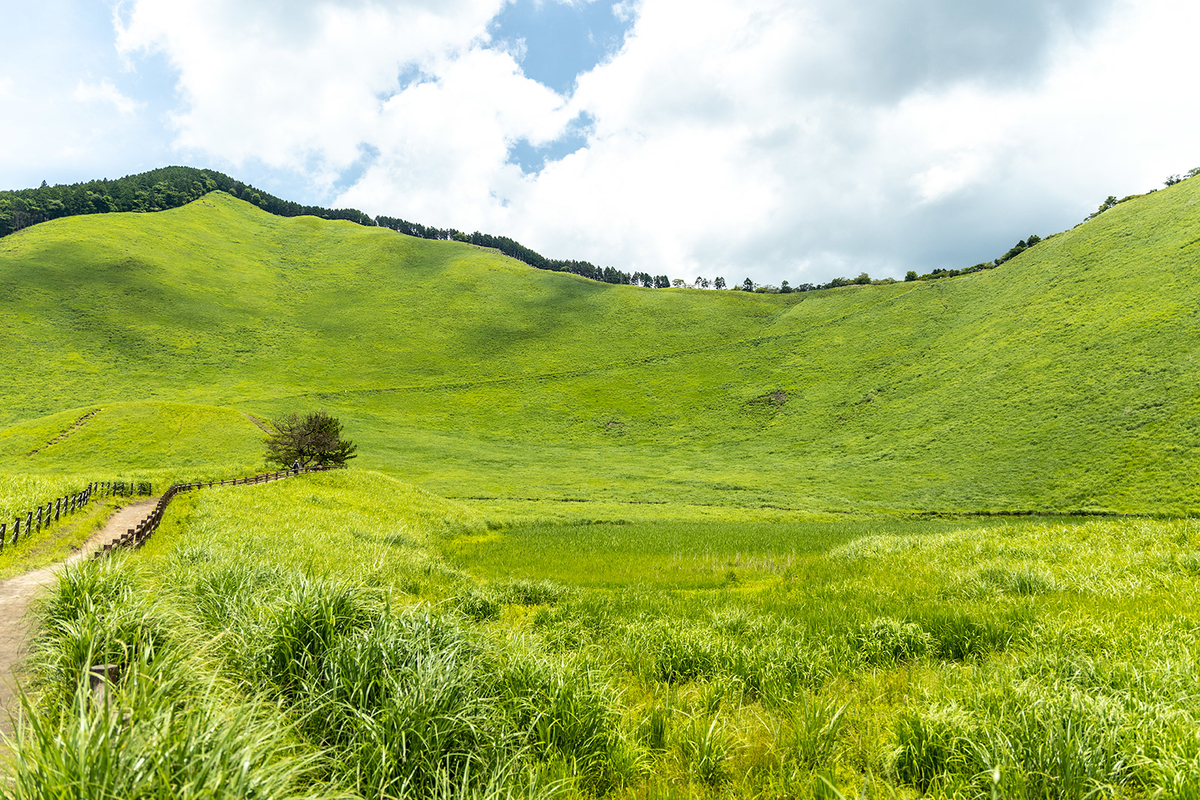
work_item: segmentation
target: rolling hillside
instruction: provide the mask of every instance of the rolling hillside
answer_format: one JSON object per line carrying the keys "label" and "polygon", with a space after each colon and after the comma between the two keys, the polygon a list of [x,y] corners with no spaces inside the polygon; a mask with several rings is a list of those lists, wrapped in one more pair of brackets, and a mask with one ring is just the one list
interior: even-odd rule
{"label": "rolling hillside", "polygon": [[[257,418],[320,406],[340,416],[361,448],[357,466],[379,469],[449,497],[690,503],[828,510],[1185,512],[1200,508],[1200,489],[1193,475],[1199,427],[1200,181],[1193,180],[1123,204],[1074,230],[1049,239],[998,269],[951,280],[857,287],[788,295],[641,289],[544,272],[472,245],[418,239],[344,222],[275,217],[218,192],[171,212],[76,217],[43,223],[0,240],[0,370],[5,388],[0,414],[0,470],[24,474],[173,468],[199,478],[259,463]],[[93,408],[101,410],[75,433],[29,455]]]}

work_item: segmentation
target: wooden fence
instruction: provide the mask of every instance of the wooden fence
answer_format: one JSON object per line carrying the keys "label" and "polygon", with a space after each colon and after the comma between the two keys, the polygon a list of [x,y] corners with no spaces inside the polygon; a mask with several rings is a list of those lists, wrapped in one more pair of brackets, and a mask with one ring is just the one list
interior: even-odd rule
{"label": "wooden fence", "polygon": [[103,481],[91,483],[83,490],[55,499],[37,507],[36,511],[32,510],[17,514],[11,527],[11,542],[8,521],[0,522],[0,554],[7,544],[15,547],[20,541],[65,516],[84,508],[95,497],[118,496],[129,496],[135,494],[150,495],[152,489],[151,484],[146,482]]}
{"label": "wooden fence", "polygon": [[220,481],[211,481],[172,485],[159,500],[149,515],[136,525],[98,550],[93,557],[97,559],[105,557],[113,550],[120,547],[140,548],[159,527],[166,509],[173,498],[179,494],[198,489],[226,485],[246,485],[270,482],[307,473],[326,471],[345,467],[313,466],[275,472],[265,473],[247,477]]}

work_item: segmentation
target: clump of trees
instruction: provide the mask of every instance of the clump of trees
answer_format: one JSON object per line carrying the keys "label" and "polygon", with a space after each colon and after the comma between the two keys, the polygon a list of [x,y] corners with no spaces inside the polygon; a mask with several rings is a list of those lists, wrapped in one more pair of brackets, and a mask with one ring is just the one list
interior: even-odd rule
{"label": "clump of trees", "polygon": [[1098,208],[1096,211],[1089,215],[1086,219],[1089,220],[1094,218],[1117,205],[1121,202],[1114,196],[1110,195],[1106,199]]}
{"label": "clump of trees", "polygon": [[[886,285],[896,283],[894,278],[872,279],[866,271],[853,278],[836,277],[824,284],[803,283],[792,287],[788,281],[782,281],[778,287],[767,284],[758,285],[748,278],[740,285],[734,285],[733,290],[760,293],[787,294],[858,285]],[[969,274],[997,267],[1044,240],[1040,236],[1033,234],[1017,243],[1004,254],[990,262],[985,262],[961,269],[936,269],[920,276],[915,270],[908,270],[904,278],[907,282],[919,280],[932,280]],[[724,288],[724,280],[718,277],[714,282],[715,288]],[[696,279],[698,288],[702,279]]]}
{"label": "clump of trees", "polygon": [[[1097,210],[1085,218],[1085,222],[1093,219],[1116,206],[1144,195],[1134,194],[1118,199],[1110,194]],[[1200,166],[1190,170],[1183,175],[1175,174],[1168,176],[1164,181],[1164,186],[1168,188],[1184,181],[1200,175]],[[1153,189],[1145,194],[1154,193],[1157,189]]]}
{"label": "clump of trees", "polygon": [[[364,226],[381,226],[418,238],[460,241],[495,250],[538,269],[566,272],[601,282],[655,288],[686,286],[686,282],[644,272],[627,273],[612,267],[599,267],[587,261],[549,259],[510,238],[477,232],[467,234],[452,228],[438,228],[387,216],[372,217],[356,209],[329,209],[286,201],[213,170],[173,166],[112,180],[106,179],[68,185],[49,186],[45,182],[33,189],[0,191],[0,237],[44,221],[68,216],[114,212],[150,212],[179,207],[215,190],[224,191],[279,216],[309,215],[331,220],[348,220]],[[731,289],[763,293],[803,292],[852,285],[892,283],[893,279],[872,280],[865,272],[853,279],[838,277],[825,284],[804,283],[791,288],[785,280],[780,287],[756,286],[749,278]],[[1042,240],[1035,235],[1023,240],[997,259],[961,269],[937,269],[920,276],[910,269],[905,277],[906,281],[937,279],[969,274],[1001,265]],[[1119,199],[1110,195],[1087,220],[1139,195]],[[1200,174],[1199,166],[1182,175],[1171,175],[1163,182],[1169,187]],[[725,290],[726,279],[717,276],[711,283],[712,289]],[[695,288],[710,288],[707,278],[698,277]]]}
{"label": "clump of trees", "polygon": [[[458,241],[497,250],[503,254],[539,269],[575,274],[590,279],[612,284],[641,286],[647,288],[669,288],[673,282],[665,275],[653,276],[644,272],[627,273],[612,267],[599,267],[587,261],[549,259],[508,237],[498,236],[476,232],[467,234],[452,228],[441,228],[431,227],[388,216],[377,216],[375,224],[415,237],[436,240]],[[678,279],[681,286],[684,281]]]}
{"label": "clump of trees", "polygon": [[314,466],[344,466],[348,460],[356,457],[357,445],[342,437],[342,425],[338,419],[321,410],[301,416],[295,413],[274,422],[275,432],[264,439],[267,461],[289,468],[297,464],[301,467]]}
{"label": "clump of trees", "polygon": [[906,274],[904,280],[908,282],[919,280],[934,280],[974,273],[995,268],[1010,260],[1030,248],[1043,241],[1042,237],[1032,233],[1027,239],[1022,239],[1004,254],[990,262],[982,262],[973,266],[959,269],[948,269],[940,268],[918,276],[915,270],[909,270]]}
{"label": "clump of trees", "polygon": [[1177,174],[1169,176],[1164,182],[1165,187],[1170,187],[1183,181],[1200,175],[1200,167],[1197,167],[1190,170],[1182,176]]}

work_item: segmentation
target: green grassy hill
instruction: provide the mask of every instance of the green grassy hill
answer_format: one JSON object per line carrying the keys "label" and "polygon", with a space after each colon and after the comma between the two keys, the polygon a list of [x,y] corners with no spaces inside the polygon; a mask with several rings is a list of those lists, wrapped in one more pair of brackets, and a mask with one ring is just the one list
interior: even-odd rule
{"label": "green grassy hill", "polygon": [[[0,371],[6,388],[0,414],[0,470],[27,475],[171,469],[201,478],[259,464],[259,431],[241,411],[261,418],[319,407],[340,416],[361,450],[357,464],[396,475],[440,495],[514,504],[528,499],[682,503],[839,510],[1184,512],[1200,508],[1200,487],[1192,476],[1199,429],[1200,181],[1189,181],[1128,202],[990,271],[950,280],[772,295],[617,287],[540,270],[467,244],[423,240],[343,222],[275,217],[218,192],[171,212],[76,217],[41,224],[0,240]],[[96,407],[102,410],[74,434],[30,456],[29,452]]]}

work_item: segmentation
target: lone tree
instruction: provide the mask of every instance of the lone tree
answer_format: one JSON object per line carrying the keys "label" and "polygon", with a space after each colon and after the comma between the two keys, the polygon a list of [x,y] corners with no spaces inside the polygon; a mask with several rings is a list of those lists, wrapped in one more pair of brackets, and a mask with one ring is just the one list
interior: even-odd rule
{"label": "lone tree", "polygon": [[356,444],[342,438],[342,425],[338,419],[323,412],[312,412],[302,417],[294,413],[274,422],[275,432],[264,439],[268,461],[289,467],[298,462],[302,467],[312,465],[345,465],[346,461],[356,456]]}

